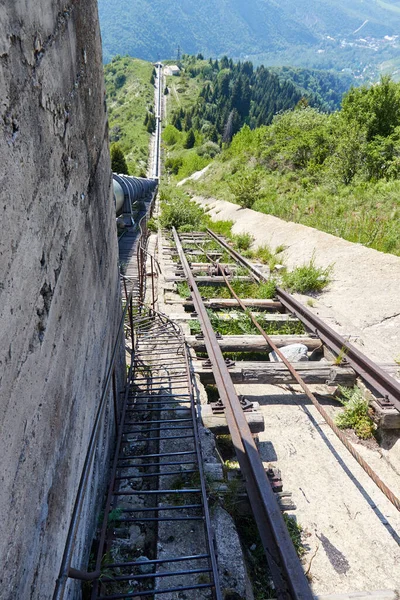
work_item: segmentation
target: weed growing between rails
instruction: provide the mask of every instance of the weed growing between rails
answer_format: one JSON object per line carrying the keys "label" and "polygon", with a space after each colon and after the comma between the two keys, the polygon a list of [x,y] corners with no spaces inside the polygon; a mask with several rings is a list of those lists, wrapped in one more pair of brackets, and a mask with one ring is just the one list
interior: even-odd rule
{"label": "weed growing between rails", "polygon": [[[247,314],[236,313],[236,319],[223,319],[212,311],[207,310],[212,326],[215,332],[228,336],[233,335],[257,335],[259,332]],[[304,326],[299,322],[274,322],[264,321],[263,315],[259,315],[257,319],[268,335],[301,335],[305,333]],[[190,329],[193,336],[201,333],[201,327],[199,321],[194,320],[189,322]]]}
{"label": "weed growing between rails", "polygon": [[[333,268],[333,264],[325,268],[317,267],[315,253],[308,263],[300,266],[289,272],[285,268],[282,254],[286,248],[282,245],[277,247],[274,251],[266,245],[253,249],[254,237],[248,232],[237,234],[232,234],[232,221],[219,221],[213,222],[203,209],[191,201],[183,191],[170,187],[164,187],[161,192],[161,214],[159,222],[162,227],[169,229],[175,228],[181,233],[189,233],[193,231],[204,231],[208,228],[218,234],[227,238],[232,247],[242,253],[248,258],[258,260],[268,265],[272,273],[277,265],[281,264],[283,268],[282,275],[273,274],[268,283],[246,289],[246,285],[235,287],[240,282],[235,282],[234,286],[235,292],[243,297],[264,298],[273,298],[275,294],[275,287],[279,285],[291,292],[308,293],[319,293],[330,284]],[[205,254],[197,255],[197,262],[208,262],[206,253],[210,251],[217,251],[222,250],[215,240],[209,240],[204,246],[194,243],[186,243],[185,248],[197,251],[202,248]],[[222,288],[217,291],[204,287],[204,297],[209,298],[230,298],[229,291]],[[222,251],[218,262],[229,262],[230,258],[226,251]],[[152,228],[157,225],[153,221]]]}
{"label": "weed growing between rails", "polygon": [[[261,284],[237,281],[233,280],[231,284],[236,293],[243,298],[266,299],[271,299],[275,298],[276,292],[276,283],[272,280]],[[231,295],[228,288],[222,285],[214,286],[199,285],[198,287],[199,291],[203,298],[210,299],[230,299]],[[186,282],[179,282],[177,285],[177,291],[182,298],[187,298],[190,294],[190,290]]]}
{"label": "weed growing between rails", "polygon": [[349,389],[349,388],[340,387],[339,390],[341,394],[340,401],[344,406],[344,410],[336,419],[336,424],[342,429],[353,429],[357,436],[362,439],[369,439],[373,437],[376,428],[372,420],[369,415],[369,405],[361,390],[357,387]]}

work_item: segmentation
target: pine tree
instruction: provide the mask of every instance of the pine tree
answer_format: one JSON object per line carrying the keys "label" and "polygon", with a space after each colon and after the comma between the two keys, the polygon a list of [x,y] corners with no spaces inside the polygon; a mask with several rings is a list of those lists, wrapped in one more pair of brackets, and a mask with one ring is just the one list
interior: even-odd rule
{"label": "pine tree", "polygon": [[124,174],[128,175],[129,173],[128,167],[126,161],[124,154],[119,144],[116,143],[111,146],[111,167],[112,171],[118,174]]}
{"label": "pine tree", "polygon": [[193,129],[190,129],[187,135],[186,139],[184,143],[184,148],[189,149],[193,148],[195,143],[195,135]]}
{"label": "pine tree", "polygon": [[210,141],[215,142],[213,143],[218,143],[218,134],[215,126],[214,126],[210,129],[209,136]]}
{"label": "pine tree", "polygon": [[156,118],[154,114],[152,113],[148,113],[148,117],[147,130],[149,133],[154,133],[156,129]]}

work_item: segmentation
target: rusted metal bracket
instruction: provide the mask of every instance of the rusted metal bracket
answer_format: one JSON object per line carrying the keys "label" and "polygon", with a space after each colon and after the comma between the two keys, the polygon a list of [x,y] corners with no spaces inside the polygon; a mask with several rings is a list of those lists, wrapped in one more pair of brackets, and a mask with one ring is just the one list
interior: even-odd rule
{"label": "rusted metal bracket", "polygon": [[271,484],[272,488],[275,493],[282,492],[283,490],[283,484],[280,470],[274,467],[270,467],[266,472],[269,480]]}
{"label": "rusted metal bracket", "polygon": [[375,398],[375,400],[380,407],[384,409],[394,409],[395,407],[394,405],[389,399],[385,398]]}
{"label": "rusted metal bracket", "polygon": [[[213,414],[223,414],[225,410],[225,406],[220,398],[219,400],[210,404]],[[252,412],[253,410],[253,403],[243,396],[239,396],[239,398],[240,404],[244,412]]]}

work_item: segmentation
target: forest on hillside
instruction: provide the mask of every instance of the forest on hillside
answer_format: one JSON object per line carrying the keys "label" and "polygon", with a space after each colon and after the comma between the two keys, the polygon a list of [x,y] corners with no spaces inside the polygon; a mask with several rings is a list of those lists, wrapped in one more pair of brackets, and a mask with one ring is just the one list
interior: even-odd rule
{"label": "forest on hillside", "polygon": [[[194,148],[184,149],[187,135],[169,125],[165,131],[165,143],[169,158],[165,163],[177,180],[188,177],[197,167],[211,166],[198,181],[188,181],[185,185],[191,192],[236,202],[241,205],[295,222],[300,222],[382,251],[400,254],[400,85],[384,77],[379,84],[371,87],[352,88],[344,97],[341,110],[333,113],[325,113],[304,103],[297,104],[295,108],[276,115],[271,124],[252,129],[246,123],[230,142],[225,144],[215,152],[213,159],[206,152],[207,145],[196,131]],[[176,170],[178,158],[181,162]]]}
{"label": "forest on hillside", "polygon": [[317,107],[321,110],[328,112],[339,108],[343,94],[350,86],[352,80],[348,77],[341,77],[331,72],[323,72],[286,68],[273,71],[262,66],[255,68],[250,61],[236,63],[225,56],[220,59],[205,61],[201,54],[196,57],[185,55],[180,63],[182,74],[178,86],[186,86],[186,78],[197,78],[199,86],[198,96],[193,98],[193,102],[185,108],[181,105],[174,110],[169,122],[180,131],[192,129],[202,131],[210,141],[217,142],[220,138],[225,142],[231,141],[232,137],[245,123],[253,129],[270,123],[274,115],[294,107],[300,102]]}

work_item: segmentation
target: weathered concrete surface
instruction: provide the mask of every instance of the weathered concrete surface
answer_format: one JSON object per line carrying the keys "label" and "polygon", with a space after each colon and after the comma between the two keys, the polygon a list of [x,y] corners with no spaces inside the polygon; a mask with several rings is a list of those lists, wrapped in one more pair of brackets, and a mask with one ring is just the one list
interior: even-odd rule
{"label": "weathered concrete surface", "polygon": [[[280,244],[285,244],[284,261],[290,269],[308,262],[315,252],[317,266],[326,267],[333,264],[333,280],[327,289],[313,301],[313,307],[307,307],[372,359],[382,363],[391,363],[400,357],[400,257],[382,253],[359,244],[355,244],[329,234],[297,223],[287,222],[273,216],[259,213],[250,209],[241,209],[237,204],[209,198],[195,197],[195,201],[205,208],[214,220],[234,220],[233,233],[251,232],[255,239],[255,245],[269,244],[273,250]],[[394,468],[400,471],[400,439],[397,433],[384,433],[381,447],[383,455],[389,458]],[[295,294],[298,299],[306,304],[307,296]]]}
{"label": "weathered concrete surface", "polygon": [[[310,260],[315,252],[316,264],[322,267],[333,265],[333,281],[323,294],[315,300],[315,308],[309,308],[345,336],[353,336],[352,342],[373,359],[383,362],[391,362],[400,355],[400,337],[399,333],[400,315],[400,257],[380,252],[301,224],[287,222],[273,216],[259,213],[250,209],[242,209],[237,205],[226,201],[196,197],[193,199],[206,209],[214,220],[227,219],[234,221],[233,233],[251,232],[255,239],[255,245],[268,244],[273,249],[282,244],[286,247],[283,257],[285,264],[290,268],[301,265]],[[308,299],[303,296],[300,300],[304,302]]]}
{"label": "weathered concrete surface", "polygon": [[[265,466],[272,464],[281,470],[284,491],[290,492],[297,508],[293,514],[303,528],[306,553],[303,561],[305,570],[309,575],[313,593],[321,596],[340,594],[349,599],[348,592],[373,592],[377,590],[400,590],[400,514],[381,492],[339,440],[312,404],[296,387],[254,386],[249,394],[248,386],[235,386],[238,393],[245,394],[250,401],[261,403],[266,425],[264,433],[259,434],[259,451]],[[376,443],[359,443],[355,436],[350,442],[395,494],[399,495],[399,474],[382,455]],[[340,407],[326,401],[324,407],[332,418],[340,411]],[[313,389],[322,393],[323,387]]]}
{"label": "weathered concrete surface", "polygon": [[[0,493],[0,554],[1,576],[0,596],[2,600],[51,598],[60,565],[70,517],[91,430],[120,317],[115,222],[112,199],[107,124],[104,96],[100,40],[95,0],[36,0],[28,3],[24,0],[4,0],[0,5],[0,128],[1,199],[0,278],[0,446],[1,466]],[[112,412],[108,408],[100,439],[95,471],[91,484],[93,500],[85,505],[74,566],[81,567],[79,551],[94,519],[92,507],[98,487],[104,477]]]}

